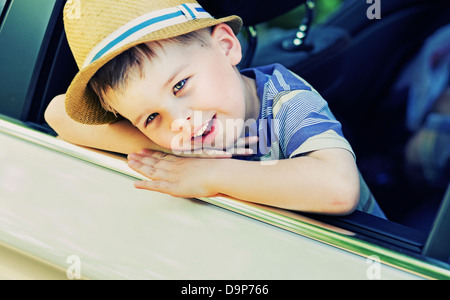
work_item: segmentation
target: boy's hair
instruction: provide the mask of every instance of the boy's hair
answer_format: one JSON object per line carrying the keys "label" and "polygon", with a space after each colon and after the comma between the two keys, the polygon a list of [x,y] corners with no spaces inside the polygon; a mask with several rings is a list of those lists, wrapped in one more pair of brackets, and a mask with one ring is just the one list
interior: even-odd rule
{"label": "boy's hair", "polygon": [[[137,74],[142,78],[144,74],[143,73],[144,64],[146,60],[150,60],[155,57],[155,53],[151,46],[157,46],[162,47],[160,41],[153,41],[155,42],[141,44],[127,50],[115,57],[99,69],[91,79],[88,85],[97,95],[103,108],[108,111],[118,114],[112,107],[107,100],[105,95],[108,89],[121,92],[126,88],[130,75]],[[187,46],[199,43],[202,47],[209,44],[208,38],[212,32],[212,28],[205,28],[196,31],[164,40],[166,42],[178,43]]]}

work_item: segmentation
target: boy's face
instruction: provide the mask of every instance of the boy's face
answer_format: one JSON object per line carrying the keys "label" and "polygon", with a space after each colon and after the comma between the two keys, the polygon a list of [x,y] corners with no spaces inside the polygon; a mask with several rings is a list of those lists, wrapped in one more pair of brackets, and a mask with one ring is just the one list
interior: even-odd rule
{"label": "boy's face", "polygon": [[244,122],[250,119],[256,119],[259,114],[259,101],[256,95],[256,88],[253,80],[240,75],[235,67],[241,59],[241,50],[238,40],[227,25],[222,24],[215,27],[208,45],[193,44],[188,46],[170,42],[160,42],[161,47],[152,47],[156,55],[144,64],[143,75],[133,74],[123,92],[108,91],[106,95],[112,107],[130,121],[155,143],[165,148],[180,151],[185,151],[203,148],[225,149],[233,146],[245,129]]}

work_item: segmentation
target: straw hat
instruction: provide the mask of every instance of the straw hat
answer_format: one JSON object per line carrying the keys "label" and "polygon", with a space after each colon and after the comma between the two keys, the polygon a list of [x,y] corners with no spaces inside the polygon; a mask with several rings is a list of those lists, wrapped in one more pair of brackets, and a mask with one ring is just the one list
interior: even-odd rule
{"label": "straw hat", "polygon": [[93,125],[110,123],[118,120],[115,115],[103,109],[96,94],[86,86],[94,74],[105,64],[119,54],[132,47],[142,43],[169,38],[222,23],[227,23],[237,35],[242,25],[242,20],[237,16],[231,16],[219,19],[215,19],[193,0],[68,0],[64,9],[64,25],[70,47],[80,70],[73,80],[66,93],[66,112],[71,118],[80,123]]}

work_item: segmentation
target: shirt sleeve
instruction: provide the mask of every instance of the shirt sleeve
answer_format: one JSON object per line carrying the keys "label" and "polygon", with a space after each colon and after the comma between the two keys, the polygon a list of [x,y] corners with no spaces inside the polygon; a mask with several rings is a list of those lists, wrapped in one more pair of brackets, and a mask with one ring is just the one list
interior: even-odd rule
{"label": "shirt sleeve", "polygon": [[286,158],[291,158],[311,151],[335,147],[347,149],[353,153],[349,144],[344,137],[342,131],[340,122],[338,122],[330,110],[326,101],[315,91],[301,90],[295,90],[281,93],[274,98],[273,108],[274,124],[277,128],[279,145],[283,155]]}
{"label": "shirt sleeve", "polygon": [[339,135],[333,130],[329,130],[325,132],[314,136],[313,136],[308,139],[290,154],[289,158],[293,158],[297,156],[303,155],[310,152],[324,149],[335,148],[339,148],[347,150],[353,155],[356,160],[355,155],[348,141],[343,137]]}

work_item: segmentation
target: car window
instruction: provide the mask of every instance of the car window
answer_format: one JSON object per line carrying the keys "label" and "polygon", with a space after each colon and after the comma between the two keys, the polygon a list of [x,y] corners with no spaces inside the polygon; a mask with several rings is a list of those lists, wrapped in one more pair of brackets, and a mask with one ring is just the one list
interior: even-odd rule
{"label": "car window", "polygon": [[1,28],[3,17],[5,14],[7,9],[7,5],[6,4],[7,0],[0,0],[0,30]]}
{"label": "car window", "polygon": [[[290,29],[298,27],[301,21],[306,15],[306,5],[301,5],[291,11],[268,22],[269,27],[277,27],[286,29]],[[314,8],[314,18],[312,24],[320,24],[325,22],[331,16],[340,8],[344,1],[345,0],[319,0],[315,1]]]}
{"label": "car window", "polygon": [[[323,0],[313,1],[307,1],[299,1],[301,4],[285,13],[267,21],[264,21],[255,25],[244,27],[240,35],[245,55],[239,67],[242,68],[247,68],[255,65],[256,61],[261,65],[272,63],[263,59],[258,61],[257,56],[261,47],[265,48],[267,45],[266,41],[271,41],[281,36],[287,37],[280,43],[282,49],[289,51],[297,51],[308,50],[308,46],[305,43],[311,27],[324,23],[336,13],[338,12],[345,0],[335,0],[327,1]],[[273,54],[265,53],[259,56],[268,57],[273,57]],[[283,64],[283,60],[278,62]]]}
{"label": "car window", "polygon": [[7,0],[0,0],[0,12],[3,12],[4,6],[5,8],[6,1]]}
{"label": "car window", "polygon": [[[338,0],[328,1],[319,0],[315,2],[313,13],[309,12],[304,3],[293,10],[266,23],[256,25],[257,48],[251,60],[251,67],[273,63],[274,59],[298,73],[315,87],[333,106],[334,111],[347,129],[349,120],[353,120],[349,114],[354,114],[354,107],[343,105],[341,91],[335,92],[333,88],[337,78],[352,78],[339,70],[352,69],[353,58],[362,57],[361,51],[368,48],[376,49],[369,44],[376,43],[376,27],[386,21],[387,15],[396,13],[407,1],[400,1],[397,6],[383,5],[383,15],[380,22],[374,23],[367,14],[371,6],[367,3],[356,5],[355,1]],[[364,176],[370,179],[370,186],[381,206],[389,212],[389,222],[374,219],[369,216],[361,215],[357,212],[350,216],[344,218],[313,216],[330,224],[357,232],[363,227],[366,235],[358,238],[374,241],[378,236],[383,235],[392,242],[391,246],[404,248],[420,254],[426,244],[428,256],[438,258],[446,262],[450,260],[448,256],[449,242],[445,237],[449,229],[448,224],[442,221],[449,208],[444,203],[439,207],[444,191],[438,190],[433,194],[424,194],[423,198],[427,205],[419,206],[411,200],[400,186],[400,180],[393,185],[397,190],[391,187],[388,194],[387,184],[379,184],[378,181],[386,180],[387,172],[379,172],[386,166],[375,163],[379,161],[383,163],[388,159],[387,155],[381,160],[378,155],[373,165],[369,154],[358,152],[358,162]],[[312,30],[302,47],[285,47],[285,41],[294,44],[301,26],[309,16],[314,16],[310,23]],[[379,30],[385,35],[394,35],[403,28],[399,25],[384,24],[389,30]],[[364,30],[367,30],[367,44],[352,46],[352,39],[365,38],[357,35]],[[329,65],[320,65],[320,54],[324,54],[323,60],[330,59],[330,53],[337,53],[335,63],[331,58]],[[338,41],[331,47],[332,51],[321,51],[326,36],[329,41]],[[425,30],[423,37],[432,33],[435,29],[431,26]],[[443,249],[444,254],[435,255],[433,249]],[[352,49],[351,59],[345,57],[347,49]],[[434,222],[434,216],[438,210],[441,217]],[[365,76],[372,73],[362,71],[358,76]],[[386,44],[388,49],[396,43],[392,41]],[[350,94],[346,91],[343,95],[345,102]],[[367,60],[357,66],[368,66]],[[345,107],[346,114],[339,111],[340,107]],[[409,17],[398,13],[400,19]],[[379,73],[378,69],[374,68],[373,74]],[[420,207],[426,207],[425,212],[420,211]],[[408,203],[402,207],[403,199]],[[332,30],[334,30],[334,35],[328,35]],[[391,51],[401,51],[392,47]],[[356,101],[365,97],[355,97]],[[374,181],[372,174],[377,174]],[[422,214],[415,214],[415,209]],[[360,141],[356,139],[357,148]],[[407,208],[412,212],[408,215]],[[360,100],[358,104],[365,102]]]}

